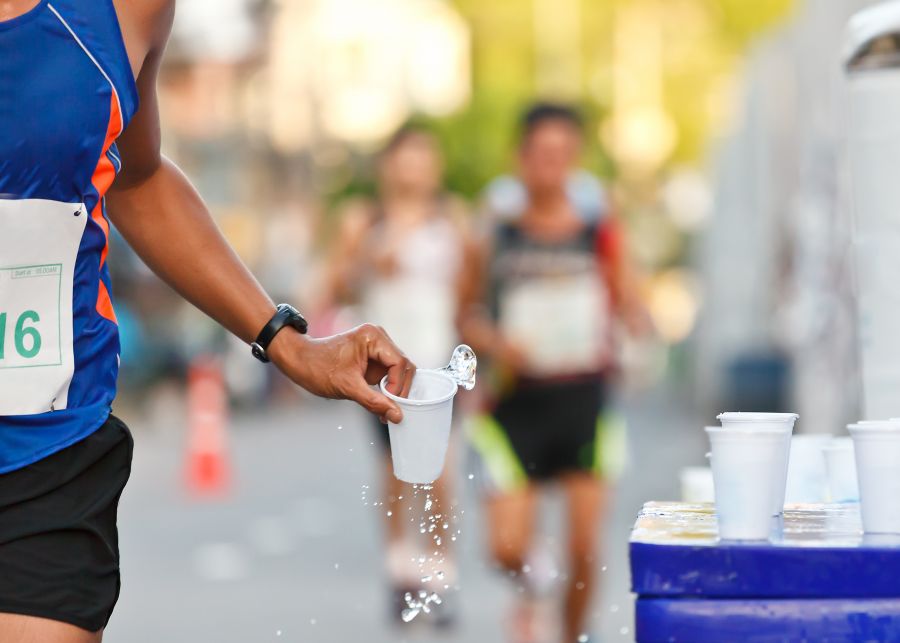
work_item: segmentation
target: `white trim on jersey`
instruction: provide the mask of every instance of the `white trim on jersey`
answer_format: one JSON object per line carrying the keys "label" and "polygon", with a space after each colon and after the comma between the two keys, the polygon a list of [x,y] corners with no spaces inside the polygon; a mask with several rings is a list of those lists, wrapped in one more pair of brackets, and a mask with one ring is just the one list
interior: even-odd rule
{"label": "white trim on jersey", "polygon": [[97,68],[110,85],[117,104],[120,118],[120,128],[116,135],[120,135],[124,130],[124,114],[117,89],[110,77],[92,54],[65,20],[52,4],[48,3],[48,8],[58,19]]}

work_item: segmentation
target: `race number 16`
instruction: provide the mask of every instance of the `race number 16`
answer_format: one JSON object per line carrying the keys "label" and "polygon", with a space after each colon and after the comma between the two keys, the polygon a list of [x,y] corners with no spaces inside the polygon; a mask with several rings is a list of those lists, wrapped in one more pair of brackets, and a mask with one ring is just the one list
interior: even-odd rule
{"label": "race number 16", "polygon": [[[40,317],[35,310],[26,310],[16,319],[11,333],[15,350],[21,358],[29,359],[34,358],[40,351],[42,342],[40,333],[35,326],[40,321]],[[6,357],[7,339],[8,314],[4,311],[0,316],[0,361]]]}

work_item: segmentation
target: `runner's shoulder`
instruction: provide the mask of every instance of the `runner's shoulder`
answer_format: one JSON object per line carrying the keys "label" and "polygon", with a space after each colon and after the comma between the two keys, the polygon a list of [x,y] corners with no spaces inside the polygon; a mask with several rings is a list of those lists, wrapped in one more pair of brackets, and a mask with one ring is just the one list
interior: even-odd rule
{"label": "runner's shoulder", "polygon": [[176,2],[175,0],[114,0],[115,7],[120,19],[126,18],[131,22],[144,23],[148,28],[157,23],[165,21],[174,14]]}
{"label": "runner's shoulder", "polygon": [[164,47],[169,35],[174,17],[176,0],[114,0],[114,4],[128,49],[143,52],[139,59],[144,59],[149,52]]}
{"label": "runner's shoulder", "polygon": [[339,236],[344,239],[358,240],[370,232],[378,219],[378,203],[370,197],[360,196],[353,196],[346,199],[337,206],[336,211],[338,223],[337,231]]}

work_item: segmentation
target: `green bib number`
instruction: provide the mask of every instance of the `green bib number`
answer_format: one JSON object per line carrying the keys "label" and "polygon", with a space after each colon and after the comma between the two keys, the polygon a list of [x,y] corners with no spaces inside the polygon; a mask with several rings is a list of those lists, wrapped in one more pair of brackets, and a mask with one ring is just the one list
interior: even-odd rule
{"label": "green bib number", "polygon": [[[40,321],[40,315],[35,310],[26,310],[17,319],[14,330],[13,337],[16,352],[23,358],[28,359],[34,358],[40,351],[42,342],[40,333],[34,325]],[[0,360],[4,359],[7,333],[7,313],[0,313]]]}

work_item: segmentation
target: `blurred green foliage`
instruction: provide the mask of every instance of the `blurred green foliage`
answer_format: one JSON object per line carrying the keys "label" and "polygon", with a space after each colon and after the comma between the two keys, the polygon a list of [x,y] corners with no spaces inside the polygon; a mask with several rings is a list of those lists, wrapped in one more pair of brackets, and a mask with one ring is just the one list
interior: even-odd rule
{"label": "blurred green foliage", "polygon": [[[615,41],[623,12],[638,9],[654,23],[659,35],[659,61],[654,78],[633,77],[635,83],[651,82],[662,86],[661,104],[674,126],[677,141],[660,171],[673,164],[696,164],[703,160],[711,137],[725,127],[732,106],[740,60],[753,40],[788,17],[795,1],[789,0],[556,0],[577,16],[578,33],[571,34],[571,42],[579,48],[577,85],[564,96],[541,88],[537,42],[536,4],[547,0],[451,0],[470,26],[472,41],[472,98],[466,109],[442,119],[415,119],[426,124],[440,137],[447,159],[448,188],[474,199],[490,179],[513,168],[519,116],[535,99],[564,101],[579,108],[589,126],[585,165],[610,181],[619,177],[616,156],[600,135],[601,127],[616,110],[616,68],[623,63],[617,59]],[[332,202],[347,194],[372,193],[372,173],[361,163],[352,183],[341,186],[340,194],[331,194]]]}

